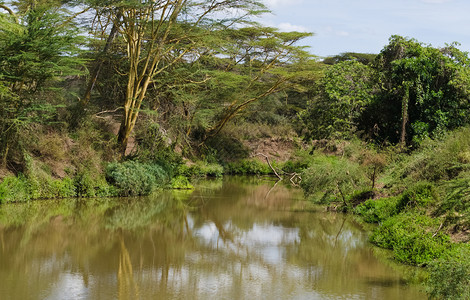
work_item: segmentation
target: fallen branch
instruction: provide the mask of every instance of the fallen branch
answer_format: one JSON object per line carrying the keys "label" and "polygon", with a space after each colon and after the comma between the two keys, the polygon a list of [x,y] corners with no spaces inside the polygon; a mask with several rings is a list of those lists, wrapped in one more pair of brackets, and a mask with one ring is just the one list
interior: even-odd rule
{"label": "fallen branch", "polygon": [[119,107],[113,110],[107,110],[96,113],[94,116],[98,118],[105,119],[105,118],[100,116],[101,114],[110,113],[114,113],[121,109],[123,109],[123,107]]}
{"label": "fallen branch", "polygon": [[261,153],[257,153],[256,155],[263,156],[266,160],[269,166],[277,177],[278,177],[279,180],[283,180],[283,179],[276,171],[271,164],[269,159],[267,155]]}

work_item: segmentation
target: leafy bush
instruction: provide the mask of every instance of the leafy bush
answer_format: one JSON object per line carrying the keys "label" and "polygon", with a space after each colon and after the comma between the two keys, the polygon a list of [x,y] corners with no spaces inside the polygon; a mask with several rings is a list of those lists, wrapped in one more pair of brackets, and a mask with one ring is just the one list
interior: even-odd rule
{"label": "leafy bush", "polygon": [[83,171],[74,176],[74,185],[76,189],[76,196],[81,197],[107,197],[116,196],[119,194],[115,187],[109,185],[103,177],[98,177],[90,175],[88,171]]}
{"label": "leafy bush", "polygon": [[238,139],[233,135],[228,134],[224,131],[214,137],[208,139],[205,144],[210,149],[209,152],[211,156],[216,155],[216,159],[222,162],[227,161],[231,161],[248,158],[249,154],[249,149]]}
{"label": "leafy bush", "polygon": [[76,196],[76,188],[73,180],[69,178],[59,179],[46,178],[44,181],[40,182],[28,178],[21,174],[16,177],[12,176],[6,177],[0,185],[0,202],[22,202],[34,199],[64,198]]}
{"label": "leafy bush", "polygon": [[416,265],[420,265],[429,263],[443,254],[450,246],[449,237],[438,230],[439,224],[439,220],[430,218],[430,217],[413,212],[406,212],[387,219],[375,230],[371,236],[371,242],[382,248],[393,249],[395,258],[401,262]]}
{"label": "leafy bush", "polygon": [[74,184],[74,180],[70,178],[62,178],[64,179],[53,180],[50,185],[51,190],[51,194],[52,194],[54,198],[62,198],[75,197],[76,195],[76,188]]}
{"label": "leafy bush", "polygon": [[282,171],[286,172],[287,173],[299,173],[303,171],[308,168],[309,165],[307,161],[301,160],[296,160],[292,161],[286,161],[282,166]]}
{"label": "leafy bush", "polygon": [[168,182],[168,177],[167,175],[161,166],[154,164],[145,164],[134,161],[128,161],[121,163],[110,163],[106,169],[106,178],[108,182],[115,186],[120,196],[126,196],[147,195],[157,188],[162,187]]}
{"label": "leafy bush", "polygon": [[446,222],[447,222],[455,225],[454,229],[464,228],[462,229],[470,228],[470,172],[463,172],[459,177],[446,182],[443,185],[443,189],[445,196],[434,214],[439,215],[446,215]]}
{"label": "leafy bush", "polygon": [[389,170],[389,174],[392,183],[407,181],[413,182],[420,181],[426,181],[435,182],[441,180],[450,180],[458,176],[462,172],[470,170],[470,162],[468,153],[470,148],[470,128],[466,127],[449,133],[442,139],[431,140],[429,139],[424,141],[418,150],[407,156],[403,156],[401,160],[396,162]]}
{"label": "leafy bush", "polygon": [[171,188],[174,189],[194,189],[194,187],[190,182],[188,178],[188,177],[180,175],[179,175],[171,179]]}
{"label": "leafy bush", "polygon": [[448,181],[444,184],[444,188],[446,196],[440,206],[439,210],[442,212],[450,211],[465,212],[470,212],[470,172],[466,172],[461,174],[458,178]]}
{"label": "leafy bush", "polygon": [[398,213],[397,206],[399,201],[399,197],[392,197],[388,198],[383,198],[375,200],[371,199],[366,201],[355,208],[355,213],[361,216],[364,221],[368,223],[379,223],[384,221]]}
{"label": "leafy bush", "polygon": [[31,197],[28,186],[28,182],[26,178],[21,174],[17,176],[19,177],[11,176],[5,177],[0,184],[0,203],[2,203],[28,201]]}
{"label": "leafy bush", "polygon": [[463,245],[456,248],[440,259],[430,264],[430,275],[426,284],[430,298],[449,299],[470,299],[470,247],[467,245]]}
{"label": "leafy bush", "polygon": [[438,195],[437,191],[435,187],[432,183],[426,182],[419,182],[414,185],[403,193],[399,200],[397,204],[397,211],[399,212],[407,208],[416,207],[427,207],[431,203],[435,203],[438,199]]}
{"label": "leafy bush", "polygon": [[255,159],[250,160],[243,160],[235,162],[228,163],[225,167],[225,173],[235,175],[265,175],[272,174],[272,170],[270,168],[267,164]]}
{"label": "leafy bush", "polygon": [[208,163],[203,161],[199,161],[195,164],[191,166],[190,165],[188,172],[191,176],[202,177],[222,177],[224,170],[223,166],[220,165],[216,163]]}
{"label": "leafy bush", "polygon": [[369,189],[366,189],[362,190],[357,190],[352,192],[347,198],[348,202],[351,206],[355,207],[360,204],[367,200],[374,198],[375,192],[374,194],[374,190]]}
{"label": "leafy bush", "polygon": [[309,168],[302,172],[302,181],[301,186],[307,195],[316,195],[321,199],[320,202],[341,201],[345,202],[348,195],[357,190],[363,190],[367,181],[363,170],[360,165],[354,162],[334,156],[318,155],[314,159]]}

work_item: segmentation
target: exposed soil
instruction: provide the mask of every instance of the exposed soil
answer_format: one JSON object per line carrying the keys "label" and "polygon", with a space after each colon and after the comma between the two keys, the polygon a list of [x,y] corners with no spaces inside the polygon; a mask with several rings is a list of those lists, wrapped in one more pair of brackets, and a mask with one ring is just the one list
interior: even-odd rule
{"label": "exposed soil", "polygon": [[260,160],[265,161],[264,157],[259,155],[260,154],[266,155],[270,160],[274,160],[278,162],[283,162],[287,161],[292,158],[295,153],[302,145],[301,143],[297,141],[293,138],[272,137],[268,138],[265,138],[254,141],[246,141],[245,144],[250,150],[251,156]]}

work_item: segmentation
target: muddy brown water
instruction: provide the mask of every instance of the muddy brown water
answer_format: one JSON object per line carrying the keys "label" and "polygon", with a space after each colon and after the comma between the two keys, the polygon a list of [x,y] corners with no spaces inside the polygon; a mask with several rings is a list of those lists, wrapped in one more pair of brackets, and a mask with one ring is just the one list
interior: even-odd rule
{"label": "muddy brown water", "polygon": [[406,283],[408,274],[385,259],[377,257],[376,252],[367,241],[367,233],[346,215],[316,211],[302,212],[298,209],[303,206],[301,191],[279,184],[273,188],[274,181],[244,178],[228,178],[221,180],[201,183],[194,192],[183,191],[163,192],[150,197],[118,199],[75,199],[55,201],[39,201],[23,204],[0,205],[0,299],[248,299],[426,299],[426,295],[417,286]]}

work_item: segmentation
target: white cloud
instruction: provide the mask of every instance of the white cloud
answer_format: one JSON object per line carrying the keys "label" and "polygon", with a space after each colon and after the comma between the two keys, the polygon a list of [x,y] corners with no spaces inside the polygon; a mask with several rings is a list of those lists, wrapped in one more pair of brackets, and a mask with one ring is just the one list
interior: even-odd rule
{"label": "white cloud", "polygon": [[309,32],[309,31],[306,27],[298,25],[294,25],[290,23],[287,23],[283,22],[285,23],[280,23],[280,24],[276,26],[281,32],[289,32],[293,31],[302,32]]}
{"label": "white cloud", "polygon": [[283,6],[289,5],[302,3],[304,1],[302,0],[263,0],[264,4],[269,8],[273,8]]}
{"label": "white cloud", "polygon": [[339,36],[345,37],[350,35],[349,32],[345,31],[338,31],[334,33]]}
{"label": "white cloud", "polygon": [[328,26],[324,28],[324,32],[326,35],[333,36],[345,37],[350,36],[350,33],[346,31],[342,30],[337,30],[330,26]]}

